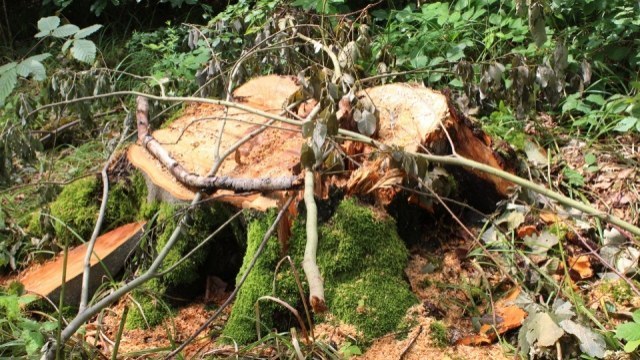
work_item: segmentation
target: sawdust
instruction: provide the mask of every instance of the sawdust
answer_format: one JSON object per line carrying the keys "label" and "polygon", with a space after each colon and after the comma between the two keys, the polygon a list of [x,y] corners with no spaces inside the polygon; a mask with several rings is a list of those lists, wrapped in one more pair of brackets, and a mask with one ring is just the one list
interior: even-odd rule
{"label": "sawdust", "polygon": [[[137,355],[136,353],[158,349],[164,349],[165,353],[169,350],[172,343],[179,344],[185,340],[207,321],[210,316],[214,313],[216,309],[209,309],[201,302],[194,302],[177,310],[175,314],[162,324],[149,329],[124,329],[118,353],[121,358],[159,358],[159,354],[155,351],[146,355]],[[121,300],[104,316],[102,327],[103,337],[95,331],[88,331],[86,341],[97,341],[97,347],[109,358],[113,348],[111,343],[115,338],[127,300]],[[227,347],[215,344],[215,340],[208,336],[209,332],[220,333],[230,313],[231,308],[229,306],[198,339],[186,347],[183,354],[189,357],[216,349],[219,351]],[[220,305],[224,299],[217,299],[216,305]],[[94,328],[100,328],[96,322]]]}

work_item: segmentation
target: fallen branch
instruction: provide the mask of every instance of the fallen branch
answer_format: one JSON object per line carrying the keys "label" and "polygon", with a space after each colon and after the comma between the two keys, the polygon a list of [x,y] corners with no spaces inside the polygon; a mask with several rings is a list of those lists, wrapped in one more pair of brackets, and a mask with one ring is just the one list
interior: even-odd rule
{"label": "fallen branch", "polygon": [[125,117],[125,120],[121,136],[119,141],[106,162],[101,172],[101,176],[103,184],[103,189],[102,200],[97,221],[87,246],[86,254],[84,260],[84,267],[81,291],[81,298],[78,313],[82,313],[86,308],[88,301],[89,286],[91,266],[90,262],[94,247],[102,226],[104,219],[108,200],[109,182],[107,171],[109,166],[113,160],[115,156],[117,148],[123,143],[127,136],[128,130],[128,122]]}
{"label": "fallen branch", "polygon": [[[587,214],[620,227],[639,237],[640,237],[640,228],[617,217],[603,212],[588,205],[569,198],[530,181],[494,167],[458,156],[457,157],[408,152],[409,155],[421,157],[428,161],[436,163],[461,166],[478,170],[496,176],[553,199],[564,205],[580,210]],[[58,106],[116,96],[123,96],[128,95],[143,96],[153,100],[175,102],[187,102],[202,103],[226,106],[285,123],[301,127],[301,122],[254,108],[243,104],[221,100],[193,97],[178,97],[158,96],[135,91],[120,91],[72,99],[45,105],[29,113],[29,117],[39,111]],[[391,152],[392,148],[367,136],[351,131],[343,129],[338,129],[339,138],[360,142],[374,147],[382,151]]]}
{"label": "fallen branch", "polygon": [[306,219],[306,233],[307,237],[302,265],[304,271],[306,275],[309,287],[309,300],[314,313],[321,313],[327,310],[324,295],[323,281],[316,261],[316,255],[318,243],[317,212],[317,208],[314,197],[314,175],[312,169],[308,168],[305,171],[305,177],[304,200],[307,214]]}
{"label": "fallen branch", "polygon": [[[224,189],[247,192],[248,191],[269,191],[286,190],[296,188],[301,185],[301,181],[297,176],[266,178],[237,178],[225,176],[202,176],[188,172],[185,168],[172,158],[166,149],[162,147],[158,141],[150,134],[148,120],[148,99],[140,95],[137,100],[138,138],[142,145],[147,150],[163,164],[178,181],[190,187],[198,189],[207,193],[215,192],[218,189]],[[220,159],[216,159],[217,164]]]}

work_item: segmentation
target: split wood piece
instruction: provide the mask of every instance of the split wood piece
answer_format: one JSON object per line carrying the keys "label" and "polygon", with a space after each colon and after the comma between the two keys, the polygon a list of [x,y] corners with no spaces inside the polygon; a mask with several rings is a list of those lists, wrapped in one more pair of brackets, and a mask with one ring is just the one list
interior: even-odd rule
{"label": "split wood piece", "polygon": [[[91,266],[89,295],[93,293],[99,286],[107,271],[112,275],[117,274],[122,268],[126,258],[136,246],[143,232],[144,221],[128,224],[115,229],[97,238],[94,249],[93,255],[90,262]],[[18,279],[25,287],[26,291],[45,297],[49,297],[52,301],[57,302],[62,285],[62,276],[64,260],[63,254],[59,254],[56,258],[41,265],[36,265],[22,273]],[[87,244],[85,243],[69,251],[67,260],[66,279],[64,298],[67,305],[78,305],[82,284],[83,265]]]}
{"label": "split wood piece", "polygon": [[[378,141],[412,152],[430,152],[440,155],[451,154],[451,143],[458,155],[502,169],[506,168],[500,156],[493,151],[488,136],[461,119],[451,114],[446,96],[439,92],[415,84],[388,84],[364,90],[358,96],[362,98],[367,98],[375,105],[379,115],[379,126]],[[391,186],[398,184],[402,179],[402,174],[385,168],[379,161],[366,162],[366,155],[360,159],[366,163],[352,175],[348,185],[349,192],[371,192],[375,189],[382,203],[388,204],[395,195],[395,191],[389,191]],[[487,183],[500,196],[506,196],[513,184],[500,178],[479,172],[471,171],[481,182]],[[347,153],[358,153],[362,151],[362,147],[352,144],[347,144],[346,149]],[[369,150],[364,149],[365,155]]]}
{"label": "split wood piece", "polygon": [[[225,113],[225,107],[207,104],[194,104],[186,109],[184,115],[173,122],[166,128],[154,131],[152,135],[165,150],[189,173],[205,175],[213,164],[221,123],[220,119]],[[224,160],[218,174],[222,176],[251,179],[262,178],[291,177],[295,175],[293,169],[299,162],[299,153],[303,140],[298,126],[275,123],[276,128],[269,128],[237,150],[235,155]],[[234,99],[255,108],[276,114],[280,113],[289,100],[299,89],[294,77],[272,76],[254,78],[234,91]],[[140,145],[133,145],[128,149],[127,156],[130,162],[144,173],[150,186],[150,196],[166,200],[176,199],[186,201],[192,200],[197,189],[183,185],[156,159]],[[221,154],[244,136],[269,120],[237,109],[228,109],[227,120],[219,150]],[[280,192],[245,195],[226,190],[217,190],[215,196],[226,195],[219,200],[241,207],[262,210],[276,206],[281,196]]]}

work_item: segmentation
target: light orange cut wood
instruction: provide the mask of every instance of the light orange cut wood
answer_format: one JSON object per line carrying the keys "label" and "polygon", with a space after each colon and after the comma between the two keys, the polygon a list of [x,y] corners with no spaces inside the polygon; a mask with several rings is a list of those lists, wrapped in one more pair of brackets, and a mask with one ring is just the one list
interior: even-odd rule
{"label": "light orange cut wood", "polygon": [[[492,150],[489,137],[481,131],[476,132],[468,123],[452,116],[446,96],[440,92],[414,84],[387,84],[364,90],[358,95],[362,100],[373,102],[379,114],[379,129],[378,140],[383,143],[413,152],[432,153],[439,155],[449,155],[453,146],[457,155],[499,168],[504,169],[502,159]],[[364,167],[353,175],[359,177],[350,181],[349,193],[360,193],[364,190],[371,191],[376,183],[379,190],[376,195],[380,203],[387,204],[395,197],[395,191],[388,192],[395,183],[391,181],[387,183],[378,183],[380,179],[386,179],[389,167],[377,161],[368,161],[363,157]],[[476,171],[471,171],[476,177],[490,184],[501,197],[507,195],[513,184],[500,178]],[[365,153],[371,150],[365,149]]]}
{"label": "light orange cut wood", "polygon": [[[203,176],[209,172],[215,161],[215,154],[225,108],[221,106],[200,104],[189,107],[183,116],[164,129],[154,131],[153,135],[170,154],[177,161],[188,171]],[[241,147],[234,154],[225,159],[217,175],[247,178],[292,176],[294,166],[299,162],[299,152],[303,140],[298,127],[284,124],[276,123],[274,128],[269,128]],[[289,100],[299,89],[293,77],[271,75],[254,79],[239,87],[234,93],[234,100],[255,108],[276,114],[281,113]],[[127,155],[130,162],[145,173],[148,180],[177,199],[187,201],[192,199],[195,192],[177,181],[155,158],[139,145],[134,145],[129,148]],[[220,147],[220,155],[234,145],[238,140],[269,120],[237,109],[229,109]],[[241,195],[228,191],[218,191],[214,195],[228,194],[220,200],[229,202],[237,206],[248,207],[263,210],[270,207],[275,207],[278,194],[270,195]]]}
{"label": "light orange cut wood", "polygon": [[[102,277],[106,274],[105,267],[113,276],[122,269],[125,259],[134,248],[141,234],[145,222],[138,222],[125,225],[115,229],[97,238],[94,248],[94,252],[91,258],[91,277],[90,286],[91,290],[95,290],[99,284]],[[25,287],[26,291],[54,299],[58,297],[62,283],[62,273],[64,261],[63,255],[59,254],[56,258],[39,266],[34,266],[20,276],[19,280]],[[67,305],[75,305],[80,294],[84,260],[86,251],[86,243],[68,251],[66,276],[65,301]],[[103,265],[99,265],[101,260]]]}

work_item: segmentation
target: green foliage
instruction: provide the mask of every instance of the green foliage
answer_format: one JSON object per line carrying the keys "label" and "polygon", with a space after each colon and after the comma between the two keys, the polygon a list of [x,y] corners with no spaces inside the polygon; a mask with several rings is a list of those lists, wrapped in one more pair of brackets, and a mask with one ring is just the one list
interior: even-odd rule
{"label": "green foliage", "polygon": [[305,11],[314,10],[318,13],[323,14],[335,14],[348,11],[349,9],[345,4],[345,0],[324,0],[320,1],[316,0],[296,0],[290,5],[294,6],[298,6],[304,9]]}
{"label": "green foliage", "polygon": [[149,80],[147,86],[157,86],[159,82],[180,92],[190,93],[197,88],[196,77],[196,71],[203,67],[210,59],[211,53],[203,40],[194,49],[190,49],[183,43],[188,33],[185,27],[172,25],[169,21],[165,27],[151,32],[134,32],[125,46],[129,55],[124,61],[122,66],[132,73],[152,76],[155,80]]}
{"label": "green foliage", "polygon": [[57,321],[48,321],[38,322],[31,319],[28,313],[25,309],[31,303],[37,300],[37,296],[21,294],[21,291],[15,292],[10,287],[6,289],[0,288],[0,345],[0,357],[15,358],[30,357],[34,357],[38,355],[47,338],[52,336],[57,326]]}
{"label": "green foliage", "polygon": [[[93,0],[89,9],[95,16],[99,16],[110,6],[119,7],[117,6],[123,7],[133,3],[133,0]],[[194,5],[199,3],[199,0],[159,0],[158,3],[169,3],[172,8],[179,8],[185,5]],[[74,0],[43,0],[43,5],[52,4],[58,7],[62,10],[74,3]],[[141,1],[135,1],[138,3]]]}
{"label": "green foliage", "polygon": [[618,325],[616,329],[616,333],[615,337],[626,342],[624,349],[625,352],[634,352],[640,345],[640,310],[636,310],[632,315],[634,320],[632,321]]}
{"label": "green foliage", "polygon": [[429,326],[429,331],[430,331],[429,335],[434,345],[438,347],[443,348],[449,345],[448,332],[446,325],[439,321],[433,321]]}
{"label": "green foliage", "polygon": [[[85,38],[101,28],[103,26],[97,24],[81,29],[75,25],[71,24],[60,25],[61,20],[57,15],[39,19],[37,26],[40,31],[35,36],[35,38],[41,38],[50,37],[58,39],[67,39],[62,47],[62,54],[70,49],[70,53],[76,60],[90,64],[94,61],[96,53],[96,47],[93,42]],[[16,61],[0,66],[0,108],[4,106],[6,98],[9,96],[18,82],[18,78],[32,78],[37,81],[43,81],[46,77],[46,71],[42,61],[50,57],[50,53],[44,53],[31,56],[18,62]]]}

